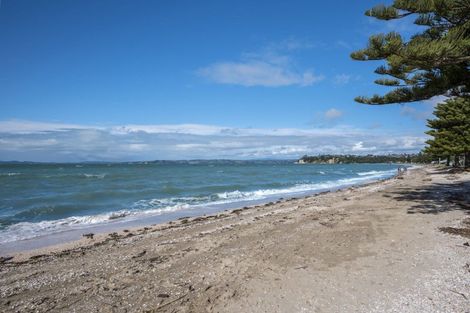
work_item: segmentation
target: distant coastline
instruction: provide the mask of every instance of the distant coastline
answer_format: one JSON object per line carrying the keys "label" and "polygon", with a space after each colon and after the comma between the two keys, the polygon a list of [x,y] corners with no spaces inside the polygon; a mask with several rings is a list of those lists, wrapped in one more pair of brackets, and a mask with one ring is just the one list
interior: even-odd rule
{"label": "distant coastline", "polygon": [[399,154],[377,155],[351,155],[347,154],[343,155],[323,155],[311,156],[305,155],[299,159],[296,163],[299,164],[344,164],[367,163],[373,164],[376,163],[385,163],[408,164],[428,164],[432,162],[429,156],[421,153],[416,154]]}

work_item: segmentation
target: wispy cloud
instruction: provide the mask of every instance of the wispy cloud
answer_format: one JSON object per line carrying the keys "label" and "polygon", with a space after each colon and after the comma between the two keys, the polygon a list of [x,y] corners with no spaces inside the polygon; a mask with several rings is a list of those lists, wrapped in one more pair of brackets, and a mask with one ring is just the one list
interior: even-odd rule
{"label": "wispy cloud", "polygon": [[334,79],[335,84],[348,84],[351,79],[351,75],[343,74],[339,74],[335,76]]}
{"label": "wispy cloud", "polygon": [[356,143],[352,146],[351,151],[356,152],[363,152],[367,151],[368,152],[375,151],[377,148],[374,146],[372,146],[366,147],[362,141]]}
{"label": "wispy cloud", "polygon": [[312,69],[300,70],[296,67],[292,57],[292,52],[297,50],[310,48],[313,45],[306,42],[291,39],[274,44],[270,44],[257,52],[253,52],[243,53],[238,61],[221,61],[208,65],[197,70],[197,74],[215,83],[224,84],[239,85],[249,87],[253,86],[276,87],[295,85],[302,86],[309,86],[324,79],[324,75],[316,75]]}
{"label": "wispy cloud", "polygon": [[342,73],[334,76],[333,82],[337,85],[344,85],[354,81],[358,81],[360,78],[361,77],[357,75],[353,75]]}
{"label": "wispy cloud", "polygon": [[406,105],[404,105],[400,110],[400,114],[403,116],[411,117],[412,119],[419,120],[425,120],[430,117],[432,112],[427,111],[417,110],[416,108]]}
{"label": "wispy cloud", "polygon": [[293,85],[308,86],[324,79],[322,75],[316,76],[312,71],[296,72],[285,66],[277,64],[272,64],[265,61],[257,60],[251,60],[243,62],[225,62],[213,64],[198,71],[199,74],[214,82],[221,84],[231,84],[251,87],[252,86],[276,87]]}
{"label": "wispy cloud", "polygon": [[349,50],[352,50],[353,49],[351,45],[347,42],[342,40],[338,40],[337,42],[336,40],[336,46]]}
{"label": "wispy cloud", "polygon": [[16,120],[9,120],[5,121],[0,121],[0,131],[3,133],[24,134],[33,133],[49,132],[60,131],[65,131],[75,129],[83,129],[88,128],[83,126],[75,124],[55,123],[49,123],[32,121]]}
{"label": "wispy cloud", "polygon": [[328,110],[327,110],[324,115],[326,119],[331,120],[337,119],[341,117],[343,114],[343,112],[337,109],[333,108],[332,108]]}
{"label": "wispy cloud", "polygon": [[263,50],[268,53],[272,52],[287,51],[293,51],[297,50],[310,49],[323,44],[319,43],[314,43],[310,41],[305,39],[293,38],[288,38],[277,42],[273,42],[266,45]]}
{"label": "wispy cloud", "polygon": [[425,120],[431,118],[435,106],[439,103],[444,101],[449,98],[443,96],[437,96],[427,100],[426,100],[416,104],[405,104],[401,106],[400,113],[402,116],[406,116],[416,120]]}
{"label": "wispy cloud", "polygon": [[[305,129],[287,128],[272,129],[264,128],[237,128],[194,124],[172,125],[142,125],[100,126],[74,125],[55,123],[44,123],[29,121],[10,120],[0,122],[0,160],[59,161],[121,161],[167,159],[204,159],[223,158],[238,159],[261,158],[297,158],[304,154],[335,153],[386,153],[419,151],[427,138],[423,135],[412,136],[384,131],[375,131],[372,135],[370,130],[340,125],[334,127]],[[331,113],[333,117],[339,113]]]}
{"label": "wispy cloud", "polygon": [[409,16],[404,18],[398,19],[394,19],[386,21],[377,19],[372,17],[368,17],[364,19],[364,27],[361,33],[368,37],[374,34],[382,33],[397,32],[401,34],[404,38],[408,39],[413,35],[424,30],[419,26],[414,23],[415,16]]}

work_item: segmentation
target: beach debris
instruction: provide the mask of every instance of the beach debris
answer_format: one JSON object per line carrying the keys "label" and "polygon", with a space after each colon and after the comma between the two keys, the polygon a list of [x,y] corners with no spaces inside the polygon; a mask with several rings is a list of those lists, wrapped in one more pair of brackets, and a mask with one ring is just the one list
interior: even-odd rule
{"label": "beach debris", "polygon": [[149,262],[159,264],[164,262],[169,258],[165,256],[155,256],[157,257],[152,257],[148,259]]}
{"label": "beach debris", "polygon": [[131,258],[134,258],[132,259],[141,257],[146,254],[146,250],[144,250]]}
{"label": "beach debris", "polygon": [[38,306],[43,304],[45,302],[50,300],[50,298],[48,297],[44,297],[38,300],[33,302],[34,304],[34,305]]}
{"label": "beach debris", "polygon": [[203,221],[207,219],[207,217],[197,217],[193,219],[194,222],[198,222]]}
{"label": "beach debris", "polygon": [[9,261],[13,259],[15,257],[11,256],[4,256],[0,257],[0,263],[4,263]]}
{"label": "beach debris", "polygon": [[302,269],[306,269],[309,267],[306,265],[302,266],[301,266],[294,268],[297,270]]}
{"label": "beach debris", "polygon": [[450,291],[456,294],[460,295],[466,300],[468,300],[467,296],[463,293],[450,289],[447,289]]}
{"label": "beach debris", "polygon": [[454,235],[459,235],[463,237],[470,238],[470,228],[462,228],[446,227],[442,227],[438,229],[442,232],[443,232]]}
{"label": "beach debris", "polygon": [[110,233],[107,235],[113,239],[118,239],[119,237],[118,233],[116,232],[112,232],[114,233]]}
{"label": "beach debris", "polygon": [[182,299],[188,295],[188,293],[187,293],[175,299],[164,304],[163,304],[156,309],[158,310],[162,309],[162,308],[167,306]]}
{"label": "beach debris", "polygon": [[88,239],[93,239],[94,237],[94,233],[85,233],[87,234],[82,234],[82,236]]}
{"label": "beach debris", "polygon": [[170,296],[170,295],[163,293],[161,293],[157,295],[157,297],[162,298],[169,298]]}

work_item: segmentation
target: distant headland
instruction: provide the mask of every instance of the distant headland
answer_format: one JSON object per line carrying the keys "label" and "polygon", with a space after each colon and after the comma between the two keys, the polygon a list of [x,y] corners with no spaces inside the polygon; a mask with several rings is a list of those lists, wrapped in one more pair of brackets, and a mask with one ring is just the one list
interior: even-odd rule
{"label": "distant headland", "polygon": [[418,153],[416,154],[399,154],[377,155],[332,155],[328,154],[324,155],[311,156],[305,155],[299,159],[296,163],[301,164],[339,164],[362,163],[431,163],[432,159],[429,156],[422,153]]}

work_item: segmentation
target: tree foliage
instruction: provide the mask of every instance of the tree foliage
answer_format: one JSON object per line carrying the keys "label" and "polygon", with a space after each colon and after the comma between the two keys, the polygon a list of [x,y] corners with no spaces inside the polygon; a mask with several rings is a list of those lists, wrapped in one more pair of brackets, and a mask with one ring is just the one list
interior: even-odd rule
{"label": "tree foliage", "polygon": [[305,163],[323,164],[332,163],[338,164],[339,163],[343,164],[358,163],[425,163],[429,163],[433,160],[428,155],[421,153],[416,154],[399,154],[377,155],[371,155],[373,154],[365,155],[323,155],[311,156],[305,155],[299,160]]}
{"label": "tree foliage", "polygon": [[395,0],[391,6],[379,5],[367,11],[366,15],[382,20],[390,20],[399,19],[409,16],[414,16],[414,24],[425,27],[423,31],[414,35],[407,42],[398,32],[391,32],[387,34],[372,35],[366,48],[352,53],[351,57],[356,60],[366,61],[373,60],[384,60],[387,64],[378,67],[374,72],[387,78],[375,80],[378,85],[390,86],[395,88],[384,95],[374,95],[370,97],[356,97],[356,101],[361,103],[377,105],[418,101],[428,99],[437,95],[460,96],[467,95],[470,91],[470,0]]}
{"label": "tree foliage", "polygon": [[435,109],[434,114],[436,118],[428,120],[428,126],[432,129],[425,132],[434,138],[427,141],[428,146],[425,148],[425,152],[432,155],[440,157],[447,157],[457,155],[465,155],[468,163],[468,158],[470,151],[470,97],[464,98],[454,98],[438,104]]}

